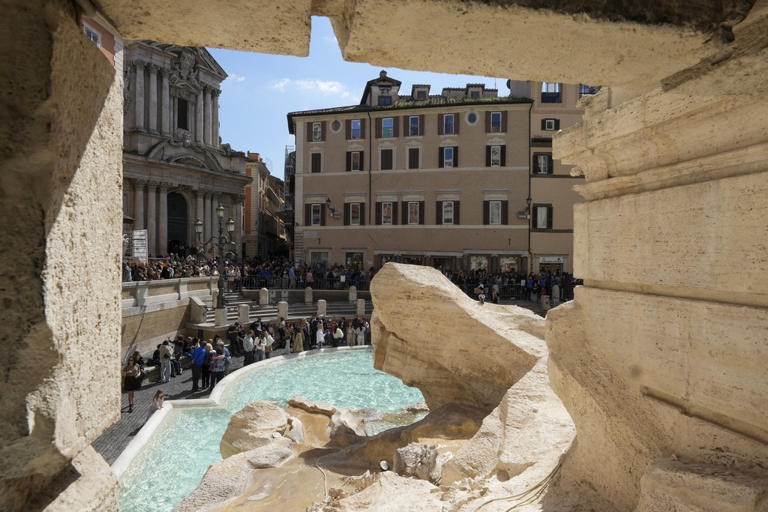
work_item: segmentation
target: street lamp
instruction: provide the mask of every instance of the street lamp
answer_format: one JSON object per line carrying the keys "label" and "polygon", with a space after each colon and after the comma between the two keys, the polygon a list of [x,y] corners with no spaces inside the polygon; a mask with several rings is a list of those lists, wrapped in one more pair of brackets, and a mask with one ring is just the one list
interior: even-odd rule
{"label": "street lamp", "polygon": [[[219,292],[217,297],[216,306],[217,310],[225,308],[224,292],[226,271],[224,261],[227,246],[234,245],[234,240],[235,222],[231,217],[224,223],[225,208],[220,202],[215,211],[219,221],[219,226],[218,235],[214,235],[208,240],[201,245],[212,245],[218,248],[218,269],[219,275],[218,284]],[[203,231],[203,222],[198,218],[194,225],[199,240]]]}

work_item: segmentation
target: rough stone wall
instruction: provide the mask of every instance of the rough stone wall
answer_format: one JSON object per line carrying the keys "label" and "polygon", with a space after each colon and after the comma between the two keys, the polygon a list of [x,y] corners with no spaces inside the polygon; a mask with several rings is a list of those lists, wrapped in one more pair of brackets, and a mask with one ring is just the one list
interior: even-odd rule
{"label": "rough stone wall", "polygon": [[[0,136],[3,158],[0,164],[0,200],[3,268],[0,277],[4,303],[0,335],[4,347],[0,362],[3,372],[0,427],[0,510],[28,510],[43,507],[80,474],[69,462],[118,417],[120,393],[118,368],[120,304],[119,262],[121,246],[121,188],[122,80],[98,49],[84,37],[71,3],[62,1],[16,3],[5,8],[0,39],[4,76],[0,90],[0,111],[4,120]],[[113,482],[107,494],[116,492]],[[95,493],[101,485],[93,483]]]}

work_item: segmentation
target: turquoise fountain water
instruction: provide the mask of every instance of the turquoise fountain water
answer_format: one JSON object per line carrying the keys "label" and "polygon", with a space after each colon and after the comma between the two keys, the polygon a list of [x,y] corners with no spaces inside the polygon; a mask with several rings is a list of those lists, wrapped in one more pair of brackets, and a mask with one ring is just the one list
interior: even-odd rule
{"label": "turquoise fountain water", "polygon": [[297,395],[302,395],[313,401],[327,402],[335,406],[359,409],[374,408],[382,412],[391,412],[424,399],[418,389],[406,387],[397,379],[373,368],[371,352],[366,350],[319,354],[277,363],[244,376],[227,387],[218,406],[183,407],[173,408],[139,455],[131,463],[120,479],[120,504],[122,512],[166,512],[171,510],[198,485],[208,467],[221,459],[219,444],[232,414],[253,400],[273,400],[285,405],[285,400]]}

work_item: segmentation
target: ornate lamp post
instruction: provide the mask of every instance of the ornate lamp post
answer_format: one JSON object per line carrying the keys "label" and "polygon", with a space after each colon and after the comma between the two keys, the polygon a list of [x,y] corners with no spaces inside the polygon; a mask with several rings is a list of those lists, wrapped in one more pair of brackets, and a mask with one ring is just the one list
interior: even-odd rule
{"label": "ornate lamp post", "polygon": [[[221,324],[226,323],[226,316],[224,296],[226,270],[224,262],[227,246],[234,245],[233,236],[235,228],[235,222],[231,217],[224,223],[223,221],[225,210],[221,202],[216,209],[216,214],[219,220],[219,232],[201,245],[210,245],[218,248],[218,270],[219,274],[218,285],[219,292],[217,296],[216,307],[216,314],[217,324]],[[199,242],[203,229],[203,222],[197,218],[195,225],[195,229]],[[226,224],[226,233],[224,226]]]}

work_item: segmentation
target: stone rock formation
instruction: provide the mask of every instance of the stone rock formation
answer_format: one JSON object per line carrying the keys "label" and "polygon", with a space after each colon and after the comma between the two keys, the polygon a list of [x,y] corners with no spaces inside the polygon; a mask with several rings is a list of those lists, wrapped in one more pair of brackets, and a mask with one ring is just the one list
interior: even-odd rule
{"label": "stone rock formation", "polygon": [[336,412],[336,408],[328,404],[320,402],[311,402],[305,397],[301,396],[297,396],[291,398],[287,401],[288,405],[295,408],[304,410],[310,413],[322,414],[331,417]]}
{"label": "stone rock formation", "polygon": [[260,469],[272,467],[279,467],[294,456],[293,441],[287,438],[281,437],[277,437],[270,443],[248,451],[248,463],[255,469]]}
{"label": "stone rock formation", "polygon": [[420,388],[431,411],[448,403],[472,405],[489,412],[498,405],[507,390],[527,373],[546,352],[543,341],[544,320],[528,310],[488,304],[481,305],[467,296],[437,270],[429,267],[389,263],[378,272],[370,286],[375,310],[371,323],[375,367],[399,378],[407,385]]}
{"label": "stone rock formation", "polygon": [[402,448],[398,448],[395,452],[393,460],[393,471],[402,476],[410,476],[435,483],[440,480],[441,469],[438,465],[438,461],[439,453],[435,445],[428,445],[417,443],[411,443]]}
{"label": "stone rock formation", "polygon": [[340,408],[331,416],[331,420],[329,424],[329,434],[332,444],[336,446],[348,446],[357,442],[361,441],[361,439],[367,436],[364,422],[361,417],[350,410]]}
{"label": "stone rock formation", "polygon": [[277,406],[277,402],[263,401],[255,401],[248,404],[242,409],[233,415],[220,443],[220,449],[223,459],[235,454],[270,444],[274,441],[273,434],[277,433],[281,436],[287,433],[290,428],[289,417],[282,408]]}

